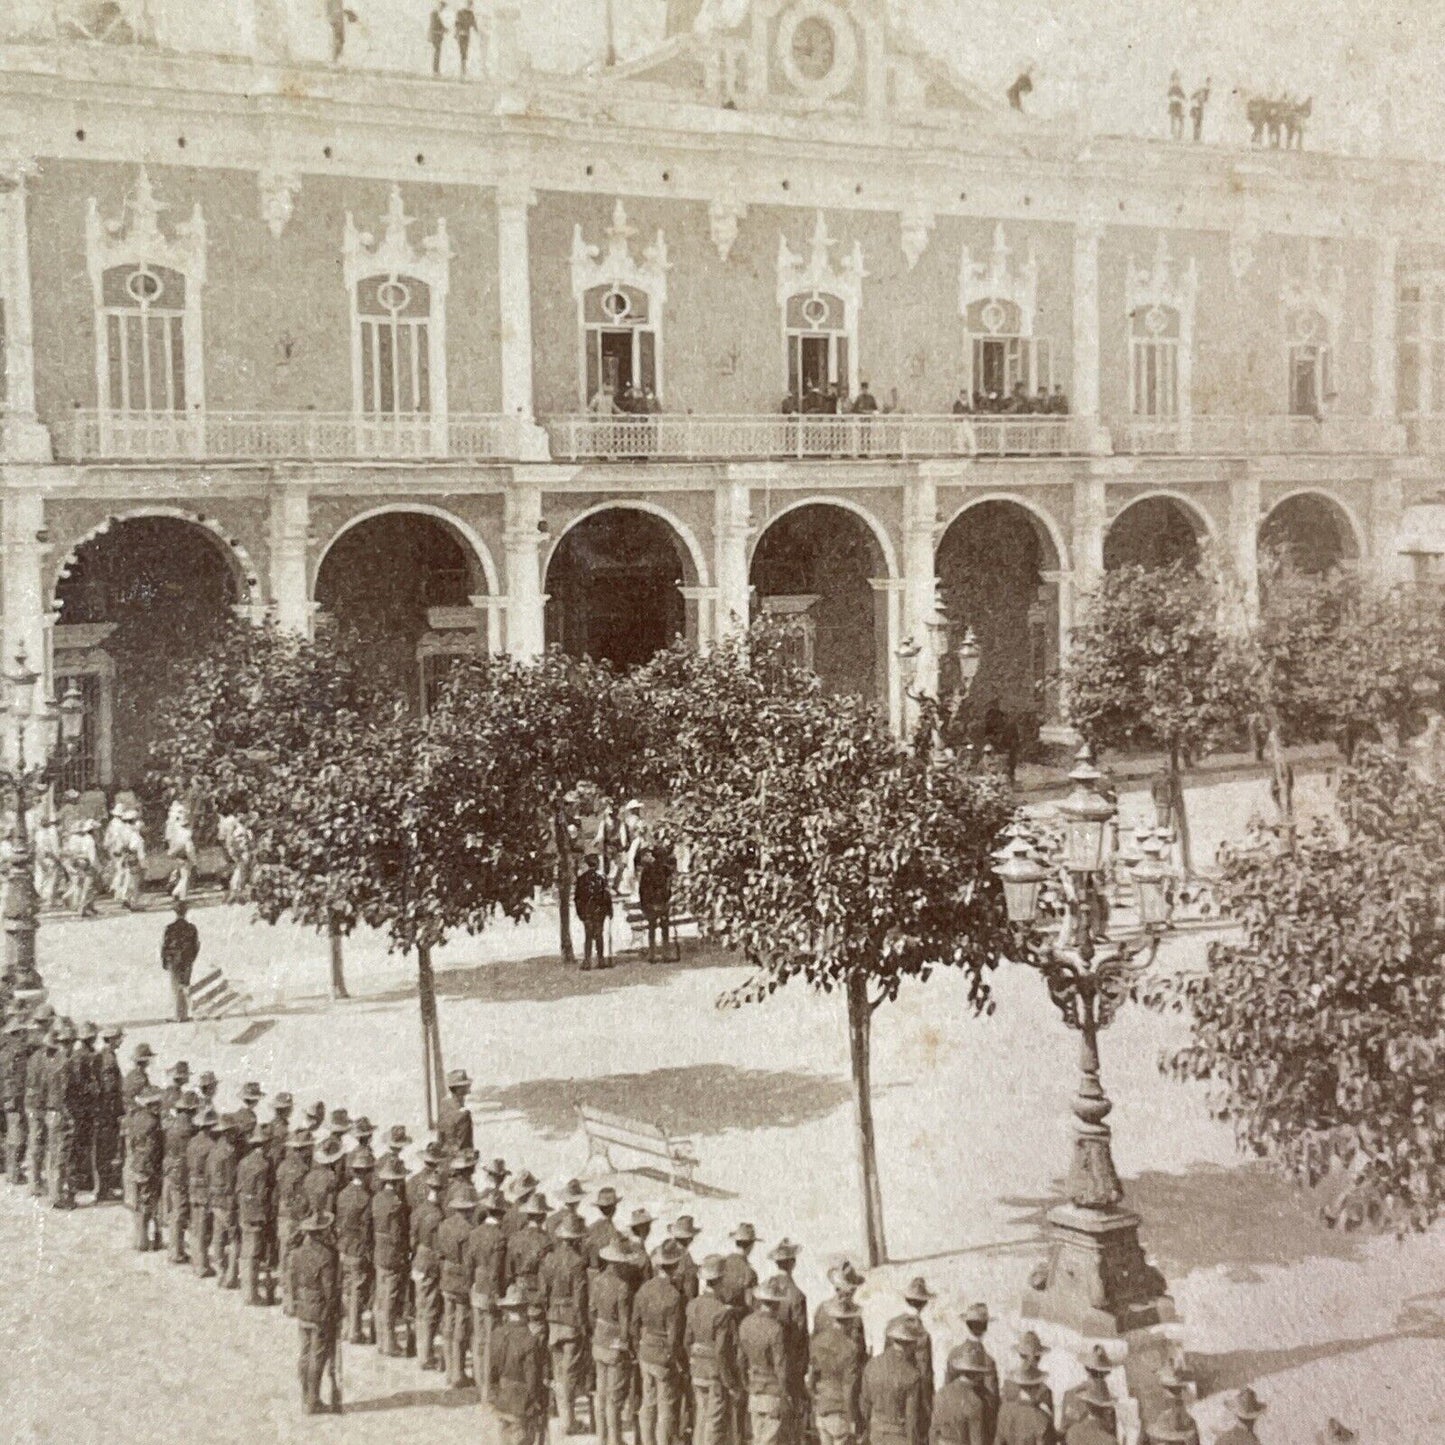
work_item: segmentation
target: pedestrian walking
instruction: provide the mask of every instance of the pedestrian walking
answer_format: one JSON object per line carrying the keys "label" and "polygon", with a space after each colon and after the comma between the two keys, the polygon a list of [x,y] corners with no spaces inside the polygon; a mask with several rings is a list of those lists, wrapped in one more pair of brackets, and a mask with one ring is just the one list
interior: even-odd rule
{"label": "pedestrian walking", "polygon": [[64,843],[64,862],[68,883],[68,904],[79,919],[96,915],[94,900],[99,880],[100,860],[96,839],[97,825],[92,818],[81,818]]}
{"label": "pedestrian walking", "polygon": [[605,947],[604,930],[613,913],[613,901],[606,882],[600,870],[598,854],[589,852],[584,859],[584,867],[575,884],[573,903],[584,933],[584,946],[581,970],[610,966]]}
{"label": "pedestrian walking", "polygon": [[200,947],[198,931],[187,915],[187,905],[183,899],[178,899],[175,905],[173,918],[164,931],[161,948],[162,967],[169,975],[172,991],[176,1023],[186,1023],[189,1019],[189,988],[193,969]]}
{"label": "pedestrian walking", "polygon": [[198,863],[198,859],[190,810],[182,800],[176,799],[171,803],[165,827],[165,844],[172,867],[169,890],[174,900],[179,903],[187,902]]}

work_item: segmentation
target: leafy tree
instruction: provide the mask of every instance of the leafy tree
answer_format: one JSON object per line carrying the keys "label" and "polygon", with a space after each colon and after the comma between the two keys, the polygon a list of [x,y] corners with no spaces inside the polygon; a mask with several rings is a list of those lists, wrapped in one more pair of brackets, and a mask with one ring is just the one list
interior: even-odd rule
{"label": "leafy tree", "polygon": [[1304,1185],[1332,1181],[1326,1217],[1348,1225],[1368,1219],[1388,1220],[1398,1227],[1423,1228],[1445,1209],[1445,973],[1445,786],[1437,773],[1423,777],[1402,759],[1368,747],[1341,782],[1339,820],[1317,823],[1285,848],[1278,828],[1257,827],[1246,846],[1226,850],[1219,896],[1244,936],[1212,944],[1206,973],[1162,978],[1151,987],[1145,1002],[1188,1014],[1192,1039],[1161,1062],[1174,1077],[1209,1081],[1214,1112],[1232,1123],[1242,1146],[1274,1162]]}
{"label": "leafy tree", "polygon": [[900,744],[872,706],[859,699],[825,695],[813,676],[788,667],[776,637],[765,631],[745,639],[731,639],[704,656],[674,650],[655,662],[640,680],[665,725],[659,736],[659,761],[671,777],[674,817],[691,860],[684,881],[687,902],[710,934],[741,953],[755,974],[720,1002],[729,1007],[763,999],[793,980],[844,997],[848,1027],[865,1234],[869,1259],[877,1264],[887,1253],[871,1103],[871,1030],[876,1010],[896,998],[905,979],[925,979],[938,967],[963,969],[974,1012],[992,1012],[989,974],[1011,942],[990,852],[1012,809],[1001,781],[961,772],[947,755]]}
{"label": "leafy tree", "polygon": [[1248,659],[1230,625],[1227,599],[1218,580],[1181,561],[1160,570],[1129,566],[1106,574],[1100,586],[1085,599],[1064,670],[1065,707],[1069,720],[1095,748],[1146,747],[1162,749],[1167,759],[1167,781],[1186,874],[1192,870],[1189,826],[1184,804],[1183,771],[1191,760],[1242,733],[1255,706]]}

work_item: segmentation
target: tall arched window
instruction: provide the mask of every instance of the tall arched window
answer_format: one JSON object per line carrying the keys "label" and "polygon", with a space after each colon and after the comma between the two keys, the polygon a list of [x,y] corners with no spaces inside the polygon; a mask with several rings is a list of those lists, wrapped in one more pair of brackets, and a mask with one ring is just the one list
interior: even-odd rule
{"label": "tall arched window", "polygon": [[187,402],[184,325],[186,312],[186,278],[172,268],[144,264],[107,268],[102,279],[102,320],[107,374],[104,402],[111,411],[153,413],[186,412]]}
{"label": "tall arched window", "polygon": [[649,294],[641,288],[621,283],[591,287],[583,296],[583,402],[588,403],[603,390],[618,398],[632,386],[642,393],[658,391],[657,360],[657,336]]}
{"label": "tall arched window", "polygon": [[427,414],[431,411],[430,329],[431,287],[415,277],[392,273],[361,278],[356,287],[356,320],[360,358],[360,411],[367,416],[380,417]]}
{"label": "tall arched window", "polygon": [[1136,309],[1130,316],[1130,409],[1133,416],[1166,419],[1178,416],[1180,412],[1180,316],[1173,308],[1155,305]]}
{"label": "tall arched window", "polygon": [[986,396],[1009,397],[1020,384],[1032,396],[1041,387],[1051,391],[1054,382],[1052,349],[1048,339],[1036,339],[1028,333],[1020,307],[1012,302],[992,298],[972,303],[966,312],[966,325],[971,341],[971,390]]}
{"label": "tall arched window", "polygon": [[822,391],[833,385],[839,385],[846,394],[851,394],[849,338],[842,298],[816,288],[787,298],[785,319],[788,354],[788,391],[795,401],[801,403],[803,397],[812,389]]}

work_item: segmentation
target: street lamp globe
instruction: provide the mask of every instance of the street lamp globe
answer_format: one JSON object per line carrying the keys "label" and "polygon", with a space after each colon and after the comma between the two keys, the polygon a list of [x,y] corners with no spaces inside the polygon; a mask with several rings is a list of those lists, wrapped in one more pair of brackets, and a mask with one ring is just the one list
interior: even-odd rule
{"label": "street lamp globe", "polygon": [[15,717],[21,719],[28,717],[31,712],[34,687],[39,679],[39,674],[28,667],[26,650],[23,643],[17,651],[15,659],[15,670],[4,674],[6,686],[6,703],[8,711]]}
{"label": "street lamp globe", "polygon": [[956,651],[961,678],[965,692],[971,689],[972,685],[978,674],[981,662],[981,649],[973,629],[969,626]]}
{"label": "street lamp globe", "polygon": [[1022,837],[1016,836],[999,852],[1002,859],[993,870],[1003,885],[1007,917],[1010,924],[1021,927],[1031,926],[1037,918],[1041,888],[1049,873],[1034,856],[1029,844]]}
{"label": "street lamp globe", "polygon": [[1168,904],[1166,887],[1169,871],[1160,860],[1163,844],[1156,833],[1143,846],[1144,855],[1130,870],[1136,891],[1138,919],[1144,929],[1161,926],[1168,921]]}
{"label": "street lamp globe", "polygon": [[1086,745],[1077,756],[1075,769],[1069,775],[1075,786],[1059,806],[1065,822],[1064,865],[1073,874],[1093,874],[1102,868],[1107,825],[1116,814],[1116,807],[1098,787],[1104,775],[1094,766],[1091,751]]}
{"label": "street lamp globe", "polygon": [[43,698],[41,708],[35,715],[40,741],[42,763],[51,758],[55,753],[59,742],[61,730],[61,713],[52,698]]}
{"label": "street lamp globe", "polygon": [[59,705],[60,721],[60,741],[67,747],[77,743],[82,735],[84,723],[84,701],[78,681],[72,678]]}

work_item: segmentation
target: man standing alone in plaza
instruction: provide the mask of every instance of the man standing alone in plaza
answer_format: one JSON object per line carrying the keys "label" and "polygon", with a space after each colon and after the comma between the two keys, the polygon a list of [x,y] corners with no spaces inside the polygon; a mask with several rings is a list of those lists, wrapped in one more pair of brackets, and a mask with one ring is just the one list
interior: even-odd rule
{"label": "man standing alone in plaza", "polygon": [[613,903],[606,881],[599,870],[598,854],[588,853],[584,861],[584,871],[578,876],[574,891],[574,907],[584,931],[584,950],[581,968],[585,971],[593,967],[602,968],[607,966],[604,938],[604,929],[613,912]]}
{"label": "man standing alone in plaza", "polygon": [[194,964],[199,953],[199,936],[195,925],[187,918],[187,905],[182,899],[175,903],[175,916],[165,929],[161,949],[161,962],[170,977],[174,1002],[176,1023],[186,1023],[189,1019],[189,1007],[188,992]]}

